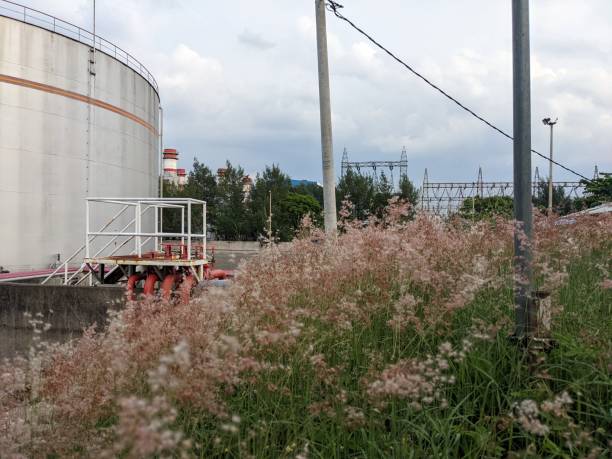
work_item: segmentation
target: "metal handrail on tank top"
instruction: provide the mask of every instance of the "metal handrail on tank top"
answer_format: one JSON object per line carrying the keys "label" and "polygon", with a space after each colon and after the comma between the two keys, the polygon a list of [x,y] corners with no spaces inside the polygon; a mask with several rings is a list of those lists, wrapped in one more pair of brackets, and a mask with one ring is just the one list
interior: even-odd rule
{"label": "metal handrail on tank top", "polygon": [[126,65],[143,77],[154,89],[159,94],[158,84],[153,76],[143,64],[124,50],[96,34],[95,37],[92,32],[38,10],[7,0],[0,0],[0,16],[6,17],[39,27],[77,41],[92,47],[101,52],[112,57]]}

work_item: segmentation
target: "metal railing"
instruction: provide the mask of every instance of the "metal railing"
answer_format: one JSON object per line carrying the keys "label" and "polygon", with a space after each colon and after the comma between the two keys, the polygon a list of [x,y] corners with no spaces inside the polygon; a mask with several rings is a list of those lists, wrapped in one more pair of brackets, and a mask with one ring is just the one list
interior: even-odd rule
{"label": "metal railing", "polygon": [[[206,202],[191,198],[101,198],[86,198],[86,210],[85,225],[86,229],[85,258],[90,259],[100,254],[92,255],[93,247],[91,243],[95,238],[110,238],[114,241],[118,237],[127,238],[134,241],[134,251],[138,257],[142,256],[142,249],[146,242],[154,240],[155,251],[159,251],[164,238],[179,238],[187,247],[186,260],[193,260],[192,249],[196,240],[200,240],[203,251],[202,256],[205,256],[206,248]],[[91,216],[100,211],[93,208],[96,204],[108,212],[111,206],[120,205],[124,207],[121,212],[127,207],[131,207],[135,213],[134,218],[130,224],[120,230],[107,230],[109,225],[105,225],[101,230],[91,231]],[[164,232],[163,227],[163,220],[157,210],[171,209],[181,210],[181,232]],[[143,216],[149,208],[155,209],[153,228],[147,231],[143,226]],[[193,231],[194,222],[193,217],[193,210],[197,207],[201,207],[202,234]],[[134,230],[127,230],[133,223]]]}
{"label": "metal railing", "polygon": [[[68,285],[80,285],[83,281],[92,279],[93,271],[100,268],[96,265],[90,266],[83,261],[75,272],[69,272],[69,267],[75,259],[86,260],[98,257],[110,257],[116,255],[119,251],[130,243],[134,244],[133,248],[125,255],[132,255],[141,256],[143,247],[153,239],[155,251],[160,251],[163,239],[172,237],[180,239],[187,249],[186,260],[193,260],[192,247],[196,247],[195,240],[201,241],[199,245],[202,249],[201,256],[205,257],[206,251],[206,202],[189,198],[86,198],[86,211],[85,226],[86,238],[85,243],[79,248],[41,282],[45,284],[54,277],[63,274],[63,284]],[[108,206],[121,206],[120,210],[113,215],[105,224],[96,231],[91,231],[91,215],[96,212],[92,208],[95,204],[106,206],[108,211]],[[181,211],[181,232],[164,232],[161,214],[161,209],[173,209]],[[201,206],[203,234],[192,232],[192,226],[193,222],[192,211],[196,206]],[[127,209],[132,209],[135,213],[129,222],[118,229],[112,230],[111,226],[126,214]],[[147,231],[143,226],[143,217],[149,209],[154,210],[154,221],[151,228]],[[94,250],[93,243],[101,239],[105,239],[105,244],[101,247]],[[114,267],[107,275],[118,268]],[[122,239],[118,245],[116,241]]]}
{"label": "metal railing", "polygon": [[143,64],[131,55],[119,47],[99,36],[87,30],[40,11],[25,6],[8,0],[0,0],[0,15],[42,28],[75,40],[96,49],[112,57],[126,65],[143,77],[155,90],[159,94],[158,84],[153,76]]}
{"label": "metal railing", "polygon": [[[84,244],[63,262],[56,267],[53,272],[48,275],[40,284],[45,284],[55,276],[63,272],[64,282],[65,285],[69,285],[75,278],[83,273],[86,267],[86,263],[81,263],[80,267],[75,271],[70,273],[72,274],[69,278],[69,266],[76,258],[80,256],[80,259],[84,258],[84,252],[87,245]],[[108,221],[105,225],[100,228],[100,232],[106,229],[122,215],[130,207],[126,205]],[[126,227],[126,228],[135,223],[133,218],[132,220]],[[118,249],[124,247],[125,242],[117,248]],[[108,247],[109,243],[104,248]],[[79,284],[80,280],[76,283]]]}

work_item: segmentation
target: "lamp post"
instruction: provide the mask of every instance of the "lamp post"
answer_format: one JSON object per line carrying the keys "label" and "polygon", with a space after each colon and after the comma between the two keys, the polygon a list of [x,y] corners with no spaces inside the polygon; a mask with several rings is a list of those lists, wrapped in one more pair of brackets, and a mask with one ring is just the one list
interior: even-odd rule
{"label": "lamp post", "polygon": [[548,216],[552,215],[553,203],[553,140],[553,126],[557,123],[558,119],[557,117],[553,122],[550,118],[544,118],[542,121],[544,125],[550,126],[550,141],[549,164],[549,169],[548,192]]}

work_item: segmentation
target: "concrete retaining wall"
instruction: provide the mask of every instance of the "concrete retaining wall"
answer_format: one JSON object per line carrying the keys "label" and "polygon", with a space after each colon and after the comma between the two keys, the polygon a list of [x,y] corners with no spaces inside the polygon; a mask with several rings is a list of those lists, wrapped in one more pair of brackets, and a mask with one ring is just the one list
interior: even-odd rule
{"label": "concrete retaining wall", "polygon": [[[258,241],[208,241],[207,244],[210,250],[210,248],[214,247],[216,251],[225,252],[225,251],[242,252],[259,252],[262,248]],[[288,244],[286,243],[280,243],[278,247],[282,248]]]}
{"label": "concrete retaining wall", "polygon": [[119,309],[124,302],[125,292],[124,287],[107,286],[103,287],[90,287],[56,286],[8,283],[0,283],[0,328],[17,329],[31,328],[24,313],[28,313],[34,316],[38,313],[42,314],[42,320],[51,324],[51,331],[79,331],[94,324],[104,326],[106,322],[108,311]]}

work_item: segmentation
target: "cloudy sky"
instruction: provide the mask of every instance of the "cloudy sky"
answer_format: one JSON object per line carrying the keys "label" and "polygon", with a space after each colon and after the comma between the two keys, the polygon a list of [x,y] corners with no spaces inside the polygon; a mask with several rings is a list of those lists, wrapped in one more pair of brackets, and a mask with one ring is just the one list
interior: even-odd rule
{"label": "cloudy sky", "polygon": [[[179,148],[184,166],[189,167],[194,156],[215,169],[228,159],[252,173],[276,162],[293,177],[320,180],[321,172],[314,11],[314,0],[97,0],[97,33],[134,54],[158,79],[165,116],[165,146]],[[366,42],[364,38],[328,13],[328,21],[335,158],[338,172],[343,147],[347,147],[351,160],[398,160],[403,146],[407,148],[410,177],[420,186],[425,166],[432,180],[474,180],[480,164],[487,180],[512,178],[512,143],[457,108]],[[555,131],[555,158],[590,177],[595,163],[602,170],[612,170],[612,0],[535,0],[531,4],[533,147],[548,153],[548,132],[540,120],[547,115],[560,118]],[[343,0],[343,13],[436,83],[508,132],[512,132],[511,0]],[[91,25],[91,0],[20,0],[27,4],[87,28]],[[533,165],[545,171],[547,162],[534,156]],[[570,180],[573,176],[558,170],[557,177]]]}

